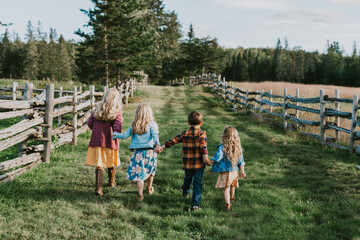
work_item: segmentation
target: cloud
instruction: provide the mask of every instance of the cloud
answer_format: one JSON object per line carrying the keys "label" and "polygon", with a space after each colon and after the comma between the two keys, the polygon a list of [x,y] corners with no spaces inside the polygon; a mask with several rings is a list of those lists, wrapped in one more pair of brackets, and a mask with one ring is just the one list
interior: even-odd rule
{"label": "cloud", "polygon": [[360,1],[358,0],[326,0],[324,1],[329,1],[333,3],[339,4],[354,5],[360,5]]}
{"label": "cloud", "polygon": [[223,6],[233,7],[236,8],[250,10],[282,10],[287,9],[291,6],[289,6],[289,1],[281,0],[270,0],[272,1],[266,0],[214,0],[216,4]]}
{"label": "cloud", "polygon": [[273,16],[272,19],[276,21],[285,21],[289,22],[296,21],[300,23],[305,23],[320,24],[318,23],[327,24],[341,24],[345,22],[341,19],[341,14],[335,12],[322,9],[303,9],[305,10],[284,11]]}

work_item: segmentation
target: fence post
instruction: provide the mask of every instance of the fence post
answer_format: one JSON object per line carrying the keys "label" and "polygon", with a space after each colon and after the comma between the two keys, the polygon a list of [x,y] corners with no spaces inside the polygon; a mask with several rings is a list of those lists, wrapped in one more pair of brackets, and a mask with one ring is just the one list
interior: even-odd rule
{"label": "fence post", "polygon": [[354,136],[355,131],[357,118],[358,102],[358,95],[354,95],[353,98],[353,103],[352,116],[351,123],[350,138],[350,142],[349,146],[350,150],[350,153],[353,153],[354,151],[354,146],[355,134]]}
{"label": "fence post", "polygon": [[73,145],[76,146],[77,146],[77,103],[77,88],[75,87],[73,87]]}
{"label": "fence post", "polygon": [[250,91],[246,90],[246,97],[245,110],[248,111],[249,111],[248,106],[248,100],[249,92]]}
{"label": "fence post", "polygon": [[[59,98],[61,98],[63,94],[63,88],[64,87],[60,86],[59,93]],[[58,118],[58,127],[60,127],[62,119],[61,115],[59,115]],[[58,109],[62,108],[61,107],[61,104],[58,104]]]}
{"label": "fence post", "polygon": [[[335,102],[335,109],[336,111],[340,111],[340,104],[339,102]],[[340,127],[340,117],[336,116],[335,118],[336,122],[336,126]],[[338,89],[335,89],[335,98],[339,98],[340,97],[340,93]],[[337,130],[335,132],[335,136],[337,142],[339,139],[339,131]]]}
{"label": "fence post", "polygon": [[51,147],[52,141],[51,137],[52,137],[53,114],[54,102],[54,84],[47,84],[46,87],[46,95],[45,116],[45,122],[44,137],[45,141],[44,144],[43,161],[46,163],[50,163]]}
{"label": "fence post", "polygon": [[94,92],[95,94],[95,89],[94,85],[90,85],[90,96],[91,106],[90,104],[91,108],[91,112],[94,110],[95,106],[95,99]]}
{"label": "fence post", "polygon": [[[24,90],[23,100],[27,100],[31,99],[33,91],[33,84],[31,83],[27,83]],[[27,140],[23,141],[24,142],[19,143],[19,155],[23,155],[26,154],[22,151],[27,148]],[[22,120],[26,118],[25,114],[23,117],[22,115]]]}
{"label": "fence post", "polygon": [[262,88],[260,98],[260,107],[259,114],[259,118],[262,118],[263,104],[263,97],[264,91]]}
{"label": "fence post", "polygon": [[320,91],[320,130],[321,144],[326,144],[326,136],[325,129],[326,125],[325,112],[324,93],[324,91],[322,88]]}
{"label": "fence post", "polygon": [[134,79],[131,79],[131,98],[133,98],[134,86]]}
{"label": "fence post", "polygon": [[[254,91],[256,92],[255,96],[254,99],[255,97],[254,107],[256,110],[257,107],[257,99],[258,93],[257,95],[258,91],[259,90]],[[255,113],[257,111],[255,110],[254,110]]]}
{"label": "fence post", "polygon": [[223,92],[224,96],[223,97],[226,102],[226,81],[224,76],[223,81],[223,85],[224,83],[223,88]]}
{"label": "fence post", "polygon": [[[299,111],[297,108],[295,111],[295,116],[298,120],[299,118]],[[299,98],[299,90],[297,87],[296,92],[296,98]],[[295,127],[296,125],[296,129],[298,129],[298,125],[299,126],[296,122]],[[299,102],[296,102],[296,106],[299,106]]]}
{"label": "fence post", "polygon": [[[270,96],[271,95],[273,94],[273,90],[271,88],[270,92]],[[270,102],[274,102],[273,101],[272,95],[270,98]],[[272,105],[270,105],[270,111],[272,114]],[[272,115],[269,116],[272,118]]]}
{"label": "fence post", "polygon": [[12,100],[15,101],[17,100],[17,89],[18,83],[17,82],[13,82],[12,87]]}
{"label": "fence post", "polygon": [[283,109],[283,127],[285,131],[286,131],[288,127],[287,124],[287,105],[286,107],[287,103],[287,89],[284,89],[284,97],[283,106],[284,104]]}

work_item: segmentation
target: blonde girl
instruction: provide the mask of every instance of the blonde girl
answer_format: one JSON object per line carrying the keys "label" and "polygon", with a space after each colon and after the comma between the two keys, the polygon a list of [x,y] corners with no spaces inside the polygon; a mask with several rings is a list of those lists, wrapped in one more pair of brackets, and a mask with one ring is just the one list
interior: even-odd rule
{"label": "blonde girl", "polygon": [[144,180],[147,184],[147,192],[150,196],[155,191],[152,185],[156,170],[157,164],[157,152],[160,152],[161,147],[159,142],[158,127],[155,121],[151,107],[146,104],[139,104],[136,109],[134,118],[129,128],[123,133],[114,133],[113,136],[114,139],[118,138],[123,139],[129,138],[131,136],[130,150],[134,152],[131,158],[126,177],[129,180],[137,182],[138,192],[138,199],[141,203],[143,199]]}
{"label": "blonde girl", "polygon": [[222,140],[219,146],[218,146],[216,155],[213,158],[212,156],[213,164],[212,172],[219,172],[218,178],[216,183],[215,188],[224,188],[225,209],[228,210],[232,207],[230,201],[235,201],[235,187],[238,188],[238,173],[239,167],[241,172],[241,178],[247,177],[244,171],[244,166],[245,164],[243,156],[243,151],[238,133],[236,129],[231,126],[227,126],[224,130],[222,136]]}
{"label": "blonde girl", "polygon": [[115,132],[121,133],[122,127],[122,103],[119,91],[115,88],[110,88],[106,93],[98,107],[91,115],[87,122],[87,124],[92,131],[85,164],[96,167],[95,173],[96,181],[95,194],[99,195],[103,195],[102,187],[104,172],[104,168],[108,168],[109,186],[112,187],[116,187],[115,176],[115,167],[120,166],[120,161],[118,153],[119,145],[119,140],[113,140],[111,135]]}

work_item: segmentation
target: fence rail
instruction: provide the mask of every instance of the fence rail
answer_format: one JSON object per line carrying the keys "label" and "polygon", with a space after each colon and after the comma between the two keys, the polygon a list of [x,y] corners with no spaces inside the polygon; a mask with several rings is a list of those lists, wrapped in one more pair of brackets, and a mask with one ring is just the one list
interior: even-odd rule
{"label": "fence rail", "polygon": [[[349,150],[352,153],[360,154],[360,146],[354,143],[360,139],[360,132],[355,128],[360,127],[360,117],[358,116],[359,104],[358,95],[354,95],[352,99],[340,98],[338,89],[335,92],[335,97],[326,96],[323,90],[320,90],[320,97],[300,98],[298,88],[295,97],[287,94],[287,89],[284,89],[284,95],[276,95],[272,94],[272,89],[270,92],[258,91],[250,91],[237,88],[233,86],[227,86],[227,82],[219,76],[212,74],[203,75],[190,77],[190,83],[193,85],[203,85],[210,88],[217,94],[221,96],[226,101],[233,103],[233,110],[243,108],[258,116],[263,119],[275,122],[282,121],[281,125],[284,130],[297,129],[300,127],[311,126],[320,128],[320,134],[316,134],[307,132],[299,132],[303,135],[320,140],[323,145],[328,145],[336,148]],[[318,120],[312,121],[299,118],[299,112],[306,112],[317,115]],[[348,146],[343,146],[338,143],[339,137],[339,132],[349,134],[348,142]],[[340,111],[340,103],[352,104],[352,112]],[[351,121],[350,130],[340,126],[340,119],[348,119]],[[299,103],[304,104],[318,104],[320,108],[316,108],[305,106],[300,106]],[[326,130],[331,130],[335,131],[335,137],[330,137],[326,135]],[[325,104],[335,104],[335,108],[327,108]],[[289,120],[295,124],[295,127],[289,127]],[[295,114],[288,114],[291,109],[295,110]],[[328,120],[332,117],[333,121]],[[278,99],[277,103],[274,99]],[[270,118],[266,117],[266,113]],[[257,98],[259,95],[260,99]]]}
{"label": "fence rail", "polygon": [[[82,133],[88,130],[86,123],[95,107],[99,104],[101,99],[95,99],[103,96],[107,89],[104,87],[104,92],[96,92],[94,86],[90,86],[89,90],[82,92],[82,87],[78,88],[74,86],[72,91],[63,91],[61,86],[59,90],[55,90],[53,84],[46,85],[46,89],[34,89],[32,83],[27,83],[25,87],[19,87],[15,81],[11,87],[0,87],[0,99],[11,99],[9,100],[0,100],[0,120],[12,119],[22,117],[17,123],[0,130],[0,152],[5,150],[19,143],[19,156],[13,159],[4,161],[0,158],[0,182],[9,181],[37,165],[42,162],[49,163],[52,150],[65,144],[70,143],[77,145],[77,136]],[[123,102],[127,105],[129,99],[133,94],[136,89],[136,80],[132,79],[122,84],[118,88]],[[30,140],[33,145],[29,146]],[[57,127],[53,122],[57,123]]]}

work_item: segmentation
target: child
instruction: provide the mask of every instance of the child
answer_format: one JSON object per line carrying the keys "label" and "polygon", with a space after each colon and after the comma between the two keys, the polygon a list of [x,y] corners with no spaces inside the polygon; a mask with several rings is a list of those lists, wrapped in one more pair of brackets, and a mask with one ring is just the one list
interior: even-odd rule
{"label": "child", "polygon": [[238,187],[238,172],[239,166],[241,171],[241,178],[247,177],[244,171],[245,163],[243,157],[243,151],[238,133],[236,129],[231,126],[227,126],[224,130],[222,136],[222,141],[218,147],[216,155],[211,159],[214,161],[212,171],[215,172],[219,172],[219,174],[215,188],[224,188],[225,209],[228,210],[232,207],[230,201],[235,201],[234,193],[235,195],[235,187]]}
{"label": "child", "polygon": [[192,210],[200,210],[201,195],[202,185],[202,181],[205,165],[210,165],[210,162],[208,158],[207,139],[206,132],[200,129],[203,122],[203,118],[201,113],[197,111],[194,111],[189,114],[188,119],[188,125],[190,126],[188,130],[183,131],[175,137],[167,141],[162,147],[161,151],[166,148],[169,148],[178,143],[182,143],[183,151],[183,167],[185,174],[184,182],[182,186],[182,192],[184,197],[188,197],[190,193],[191,183],[193,182]]}
{"label": "child", "polygon": [[91,115],[87,122],[87,124],[92,131],[90,142],[85,163],[91,166],[96,166],[96,183],[95,194],[102,196],[103,195],[102,186],[104,171],[104,167],[108,168],[109,186],[114,187],[116,186],[115,179],[115,167],[120,166],[120,160],[118,154],[119,144],[119,140],[113,140],[112,137],[113,132],[121,132],[122,126],[122,103],[119,91],[115,88],[111,88],[106,93],[97,109]]}
{"label": "child", "polygon": [[131,136],[130,150],[134,151],[133,155],[132,155],[128,169],[126,178],[132,181],[136,181],[138,189],[138,199],[141,203],[144,197],[143,196],[144,181],[147,181],[147,192],[150,196],[155,191],[152,185],[157,165],[157,153],[161,149],[160,146],[158,132],[158,127],[155,121],[151,107],[146,104],[141,104],[137,106],[134,118],[126,132],[122,133],[114,133],[113,138],[125,139]]}

